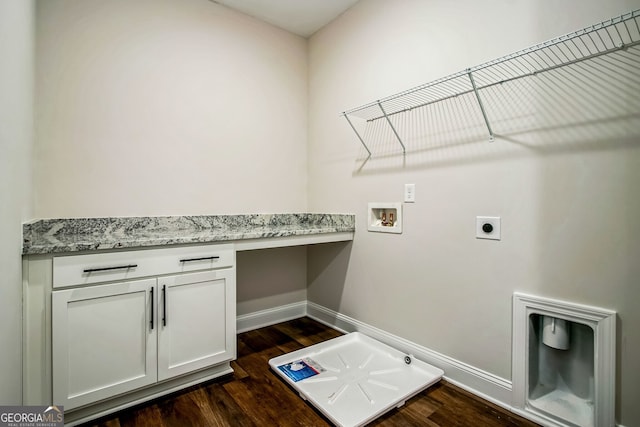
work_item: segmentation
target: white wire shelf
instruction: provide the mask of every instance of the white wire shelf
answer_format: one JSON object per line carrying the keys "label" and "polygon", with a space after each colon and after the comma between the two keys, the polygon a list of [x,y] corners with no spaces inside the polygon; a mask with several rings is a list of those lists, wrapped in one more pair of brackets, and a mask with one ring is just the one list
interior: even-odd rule
{"label": "white wire shelf", "polygon": [[[484,106],[482,93],[486,89],[527,77],[531,77],[621,51],[625,51],[640,44],[640,9],[638,9],[571,33],[533,46],[471,68],[346,111],[342,113],[368,153],[372,154],[367,144],[352,122],[350,117],[356,117],[371,122],[383,120],[388,124],[396,139],[402,148],[402,152],[406,155],[406,147],[400,134],[391,119],[395,116],[463,95],[472,96],[478,104],[476,110],[481,114],[490,141],[494,141],[494,132],[491,125],[491,121]],[[632,61],[638,61],[637,57]]]}

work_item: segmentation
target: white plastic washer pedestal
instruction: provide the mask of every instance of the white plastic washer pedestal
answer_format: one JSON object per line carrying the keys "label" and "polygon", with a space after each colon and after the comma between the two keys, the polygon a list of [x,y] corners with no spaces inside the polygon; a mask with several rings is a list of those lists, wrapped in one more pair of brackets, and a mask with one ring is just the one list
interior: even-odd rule
{"label": "white plastic washer pedestal", "polygon": [[352,427],[365,425],[393,408],[402,406],[405,401],[439,381],[444,374],[442,370],[418,360],[361,333],[354,332],[315,345],[274,358],[269,361],[271,368],[294,388],[303,399],[307,400],[335,424],[344,427]]}

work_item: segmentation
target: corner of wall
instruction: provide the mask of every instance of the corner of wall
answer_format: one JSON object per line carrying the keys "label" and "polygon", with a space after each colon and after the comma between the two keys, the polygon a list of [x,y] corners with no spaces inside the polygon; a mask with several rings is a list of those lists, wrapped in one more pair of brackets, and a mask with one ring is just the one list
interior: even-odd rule
{"label": "corner of wall", "polygon": [[34,73],[35,1],[0,1],[0,55],[4,63],[0,70],[0,117],[6,119],[0,138],[0,189],[3,201],[0,207],[0,235],[4,236],[0,244],[0,269],[3,273],[3,281],[0,287],[0,322],[3,326],[0,332],[2,344],[0,363],[0,403],[5,404],[22,404],[22,263],[20,254],[22,245],[22,224],[32,213],[31,159],[33,143]]}

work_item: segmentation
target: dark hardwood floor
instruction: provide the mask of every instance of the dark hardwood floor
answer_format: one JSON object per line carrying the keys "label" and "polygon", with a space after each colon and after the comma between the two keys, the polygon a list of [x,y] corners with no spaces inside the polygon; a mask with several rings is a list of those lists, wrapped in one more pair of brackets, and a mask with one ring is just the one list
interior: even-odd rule
{"label": "dark hardwood floor", "polygon": [[[134,407],[85,425],[105,427],[158,426],[174,427],[203,426],[331,426],[329,422],[309,404],[302,400],[289,386],[270,370],[268,360],[273,357],[338,336],[340,333],[309,318],[303,318],[240,334],[238,338],[238,359],[232,363],[234,374],[157,399],[146,404]],[[488,402],[484,401],[449,383],[442,381],[407,401],[400,409],[394,409],[370,424],[371,426],[490,427],[497,426],[532,427],[537,425]]]}

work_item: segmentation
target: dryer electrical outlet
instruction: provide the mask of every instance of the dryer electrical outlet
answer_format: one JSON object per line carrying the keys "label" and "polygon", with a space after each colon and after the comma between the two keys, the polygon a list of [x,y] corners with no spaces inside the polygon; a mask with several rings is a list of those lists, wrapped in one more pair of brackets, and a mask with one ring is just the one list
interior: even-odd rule
{"label": "dryer electrical outlet", "polygon": [[476,239],[482,239],[501,240],[501,217],[476,216]]}

